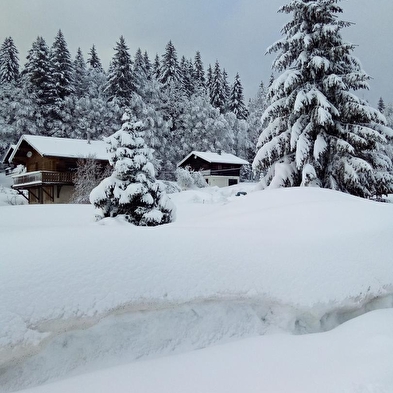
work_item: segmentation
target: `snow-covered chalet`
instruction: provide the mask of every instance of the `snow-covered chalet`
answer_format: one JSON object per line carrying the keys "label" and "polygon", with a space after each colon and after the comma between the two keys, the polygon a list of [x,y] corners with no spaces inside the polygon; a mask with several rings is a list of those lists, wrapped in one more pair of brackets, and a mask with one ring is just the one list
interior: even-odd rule
{"label": "snow-covered chalet", "polygon": [[10,165],[15,166],[21,165],[25,167],[25,171],[21,174],[13,175],[13,188],[28,199],[29,203],[33,204],[62,203],[68,203],[74,191],[74,183],[73,179],[78,159],[92,157],[106,165],[108,162],[109,156],[106,150],[106,145],[104,141],[92,141],[76,139],[63,138],[28,135],[23,135],[15,146],[8,150],[4,158],[3,162]]}
{"label": "snow-covered chalet", "polygon": [[207,152],[193,151],[177,164],[178,167],[186,168],[188,167],[194,171],[200,171],[205,179],[208,185],[222,187],[238,184],[240,179],[240,170],[243,165],[249,165],[247,161],[229,153],[220,152]]}

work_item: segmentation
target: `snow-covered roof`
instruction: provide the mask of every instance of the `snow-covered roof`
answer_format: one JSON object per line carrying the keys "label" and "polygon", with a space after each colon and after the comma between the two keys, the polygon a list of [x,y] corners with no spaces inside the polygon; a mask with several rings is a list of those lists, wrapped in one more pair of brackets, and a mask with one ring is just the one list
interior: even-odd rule
{"label": "snow-covered roof", "polygon": [[183,164],[188,158],[194,155],[210,163],[217,163],[232,164],[245,165],[250,164],[245,160],[240,158],[232,154],[223,152],[219,153],[211,152],[205,152],[193,151],[188,155],[176,165],[179,166]]}
{"label": "snow-covered roof", "polygon": [[109,160],[109,155],[106,149],[107,145],[103,140],[97,141],[91,140],[90,143],[86,140],[78,139],[63,138],[31,135],[23,135],[19,140],[14,150],[9,159],[10,163],[24,140],[42,156],[50,156],[59,157],[76,158],[93,156],[97,159],[102,160]]}
{"label": "snow-covered roof", "polygon": [[17,146],[13,144],[9,146],[9,147],[5,153],[3,157],[1,162],[4,164],[8,164],[9,162],[9,158],[16,147]]}

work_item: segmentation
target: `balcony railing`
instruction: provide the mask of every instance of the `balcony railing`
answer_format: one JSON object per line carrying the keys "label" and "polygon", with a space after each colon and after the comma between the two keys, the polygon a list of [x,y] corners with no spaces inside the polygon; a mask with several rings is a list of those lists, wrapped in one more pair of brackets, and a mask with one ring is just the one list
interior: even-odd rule
{"label": "balcony railing", "polygon": [[42,171],[35,171],[13,176],[14,183],[14,187],[18,187],[27,185],[32,184],[73,184],[73,173],[69,172],[64,172]]}

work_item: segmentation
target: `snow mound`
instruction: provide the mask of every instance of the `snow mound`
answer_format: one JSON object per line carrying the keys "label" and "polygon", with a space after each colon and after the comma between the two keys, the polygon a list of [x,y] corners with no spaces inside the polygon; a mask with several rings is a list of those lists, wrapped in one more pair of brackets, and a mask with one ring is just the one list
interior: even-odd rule
{"label": "snow mound", "polygon": [[[75,372],[100,358],[100,364],[123,357],[128,360],[152,355],[201,347],[233,338],[279,331],[302,333],[326,330],[367,311],[393,305],[393,270],[390,265],[393,252],[393,205],[365,200],[333,191],[314,188],[301,188],[253,191],[253,185],[240,185],[224,189],[210,188],[171,194],[170,198],[177,207],[177,222],[155,228],[137,227],[115,218],[94,222],[94,209],[90,205],[1,206],[0,236],[2,240],[0,324],[0,385],[13,390],[18,376],[18,388]],[[112,354],[101,352],[91,343],[107,341],[111,331],[117,327],[119,313],[132,324],[125,339],[133,344],[119,349]],[[198,319],[193,312],[203,316],[200,336],[188,337],[187,330],[181,332],[178,315],[184,315],[190,326]],[[67,346],[71,354],[68,362],[45,355]],[[80,352],[76,336],[85,337],[78,342],[90,342],[92,353]],[[234,327],[223,331],[222,326],[230,325],[231,316],[243,313]],[[139,334],[150,321],[156,321],[153,333]],[[236,196],[239,190],[248,194]]]}

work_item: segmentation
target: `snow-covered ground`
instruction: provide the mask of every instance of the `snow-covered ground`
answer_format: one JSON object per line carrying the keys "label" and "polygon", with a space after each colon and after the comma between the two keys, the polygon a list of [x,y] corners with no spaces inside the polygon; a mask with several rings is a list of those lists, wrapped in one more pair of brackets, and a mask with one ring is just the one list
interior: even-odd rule
{"label": "snow-covered ground", "polygon": [[[254,392],[393,392],[393,315],[391,309],[372,313],[341,324],[370,310],[393,307],[393,205],[364,200],[329,190],[296,188],[254,192],[254,185],[247,184],[221,189],[215,188],[187,191],[170,195],[178,210],[175,223],[153,228],[137,228],[118,218],[94,222],[94,210],[90,205],[0,206],[1,271],[0,278],[0,392],[12,391],[75,375],[83,375],[51,385],[34,388],[34,392],[95,391],[137,392]],[[326,331],[340,325],[337,329],[324,333],[294,336],[287,333],[312,333]],[[238,190],[247,191],[245,196],[234,196]]]}

